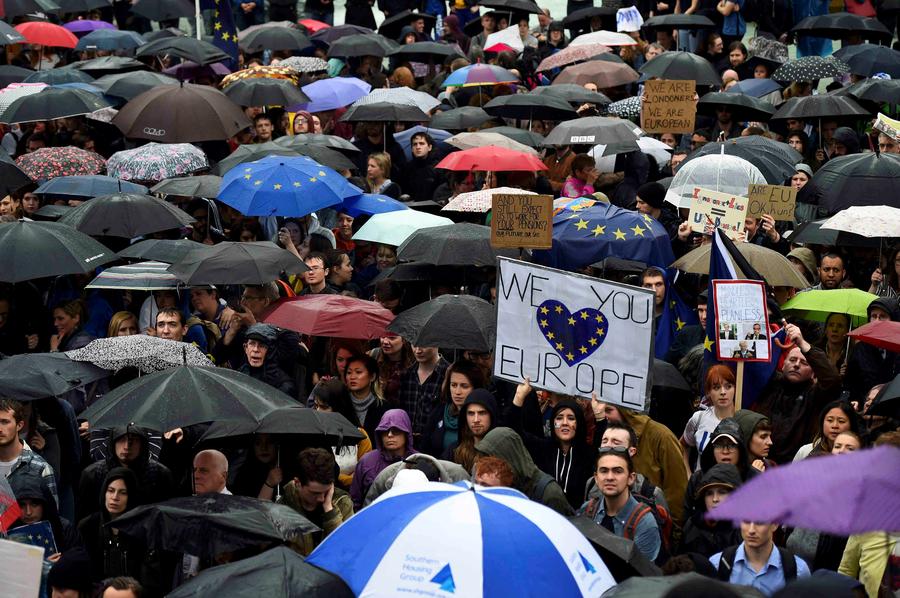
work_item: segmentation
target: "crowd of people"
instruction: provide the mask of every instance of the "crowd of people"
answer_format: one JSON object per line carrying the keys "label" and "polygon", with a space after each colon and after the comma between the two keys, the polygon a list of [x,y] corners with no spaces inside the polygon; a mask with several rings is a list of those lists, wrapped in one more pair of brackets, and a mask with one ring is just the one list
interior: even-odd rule
{"label": "crowd of people", "polygon": [[[312,410],[342,414],[363,439],[340,446],[303,445],[264,433],[243,442],[203,439],[210,423],[153,431],[124,420],[112,429],[95,429],[81,414],[140,373],[128,367],[58,396],[25,399],[0,388],[0,467],[22,512],[10,528],[49,521],[56,550],[48,555],[42,595],[58,598],[162,596],[207,568],[252,554],[230,553],[207,559],[146,544],[108,524],[137,507],[204,493],[246,496],[289,506],[321,529],[290,544],[303,555],[391,488],[400,471],[413,469],[430,481],[510,487],[565,516],[581,515],[627,541],[665,574],[690,572],[788,597],[798,578],[823,575],[835,596],[894,596],[900,589],[900,536],[895,529],[845,537],[768,522],[730,523],[707,516],[748,480],[786,464],[885,445],[900,447],[899,415],[873,415],[869,411],[900,373],[897,352],[850,338],[849,332],[863,322],[900,322],[900,244],[896,237],[858,246],[833,240],[796,241],[799,228],[830,214],[815,173],[849,155],[872,153],[894,160],[893,177],[884,179],[884,203],[893,203],[900,170],[898,131],[872,125],[877,111],[895,112],[900,96],[867,104],[870,115],[745,119],[729,104],[698,111],[693,132],[654,134],[665,150],[607,153],[590,145],[540,145],[559,121],[495,117],[481,108],[494,98],[574,87],[552,83],[568,69],[540,67],[581,35],[617,29],[628,37],[580,64],[640,68],[671,52],[687,52],[706,60],[722,80],[719,85],[697,84],[698,97],[764,79],[772,86],[760,97],[774,106],[793,98],[845,94],[850,85],[900,76],[900,58],[891,72],[851,69],[824,79],[776,81],[771,76],[790,56],[830,56],[832,40],[791,31],[802,18],[828,12],[825,3],[744,0],[624,3],[614,8],[569,0],[565,20],[527,2],[494,3],[379,0],[377,10],[402,25],[395,47],[434,41],[447,46],[437,65],[406,59],[403,53],[331,55],[329,44],[376,27],[374,1],[348,0],[343,34],[317,42],[314,33],[335,26],[331,0],[274,1],[230,3],[238,29],[284,20],[312,35],[308,49],[240,51],[234,69],[298,67],[288,79],[298,86],[339,77],[360,79],[373,91],[407,87],[435,97],[427,117],[458,117],[443,128],[424,122],[348,121],[343,118],[354,99],[316,111],[312,107],[242,106],[247,125],[228,138],[195,143],[212,167],[240,148],[294,137],[344,152],[338,172],[361,190],[461,222],[489,223],[490,214],[440,209],[462,194],[508,187],[631,210],[663,225],[676,259],[710,242],[666,196],[674,176],[706,144],[752,135],[783,143],[801,157],[778,183],[798,190],[794,221],[777,221],[769,214],[746,218],[735,242],[759,245],[787,259],[806,285],[768,286],[770,330],[758,325],[739,342],[734,358],[755,358],[754,344],[783,333],[783,352],[771,376],[753,401],[740,401],[735,363],[704,364],[708,321],[713,311],[704,274],[669,275],[668,263],[600,267],[591,260],[571,270],[649,289],[654,295],[654,333],[675,294],[689,306],[696,323],[681,325],[656,353],[683,377],[688,392],[654,388],[643,411],[627,409],[594,396],[566,396],[495,377],[493,350],[419,346],[394,333],[366,340],[307,335],[264,322],[271,308],[285,298],[335,294],[374,302],[395,315],[442,295],[470,294],[496,302],[495,267],[430,268],[424,276],[399,277],[398,245],[355,239],[370,213],[331,207],[294,217],[250,216],[213,197],[159,194],[194,220],[192,224],[131,239],[97,236],[116,252],[144,239],[188,240],[207,245],[272,241],[305,265],[305,271],[258,284],[205,284],[158,291],[85,288],[102,270],[6,283],[0,289],[0,352],[5,357],[82,350],[98,339],[142,335],[192,344],[216,366],[247,374]],[[2,125],[2,148],[14,160],[69,146],[108,157],[141,144],[92,113],[62,118]],[[440,162],[457,149],[448,136],[496,129],[543,162],[543,170],[449,170]],[[601,67],[575,81],[583,93],[567,98],[574,118],[604,116],[641,123],[644,77],[609,85]],[[43,192],[41,179],[9,188],[0,205],[0,230],[17,222],[53,220],[92,196]],[[39,76],[75,70],[77,61],[134,51],[73,50],[26,45],[6,46],[7,65],[37,70]],[[857,289],[871,293],[864,316],[836,308],[819,321],[782,313],[779,307],[803,292]],[[126,1],[87,12],[49,16],[52,22],[114,22],[121,31],[179,36],[178,21],[153,24]],[[176,55],[141,57],[140,69],[171,72],[198,85],[218,86],[228,69],[180,64]],[[899,12],[888,3],[847,0],[845,10],[879,23],[893,40]],[[478,63],[500,66],[513,80],[443,85],[454,73]],[[642,27],[643,20],[675,14],[708,16],[713,28]],[[220,12],[203,11],[213,40],[219,42]],[[493,41],[490,37],[516,26],[518,43]],[[840,40],[843,48],[861,43],[865,35],[854,30]],[[9,22],[43,20],[23,14]]]}

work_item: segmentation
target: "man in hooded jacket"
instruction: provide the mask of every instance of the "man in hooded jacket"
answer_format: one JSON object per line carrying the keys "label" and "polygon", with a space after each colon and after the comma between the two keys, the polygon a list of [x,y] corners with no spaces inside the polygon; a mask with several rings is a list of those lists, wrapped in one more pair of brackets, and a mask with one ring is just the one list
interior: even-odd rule
{"label": "man in hooded jacket", "polygon": [[[693,496],[693,513],[686,522],[679,553],[695,552],[708,557],[742,541],[739,529],[735,529],[730,521],[707,520],[708,510],[706,497],[707,491],[712,491],[713,497],[710,501],[715,507],[723,494],[733,492],[742,482],[740,473],[735,465],[722,463],[714,465],[704,474]],[[720,492],[713,492],[716,487]]]}
{"label": "man in hooded jacket", "polygon": [[84,547],[84,543],[76,527],[70,522],[59,515],[55,500],[49,489],[40,476],[33,472],[25,472],[23,475],[9,479],[10,486],[23,513],[18,520],[9,527],[17,527],[47,520],[50,523],[58,552],[61,553],[76,547]]}

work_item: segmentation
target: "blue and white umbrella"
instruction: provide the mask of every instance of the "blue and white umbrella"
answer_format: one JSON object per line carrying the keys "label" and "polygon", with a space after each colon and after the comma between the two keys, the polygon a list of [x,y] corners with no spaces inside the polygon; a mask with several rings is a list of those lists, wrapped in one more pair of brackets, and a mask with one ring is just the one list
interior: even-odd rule
{"label": "blue and white umbrella", "polygon": [[434,596],[497,597],[598,596],[616,584],[608,569],[586,538],[561,515],[509,488],[483,488],[464,483],[456,485],[430,483],[392,489],[330,534],[306,561],[338,575],[361,597],[414,595]]}

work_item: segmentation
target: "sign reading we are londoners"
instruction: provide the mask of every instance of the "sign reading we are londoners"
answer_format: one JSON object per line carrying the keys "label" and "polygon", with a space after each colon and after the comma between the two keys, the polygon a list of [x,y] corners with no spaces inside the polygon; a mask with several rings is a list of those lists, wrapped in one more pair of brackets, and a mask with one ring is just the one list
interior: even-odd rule
{"label": "sign reading we are londoners", "polygon": [[690,133],[694,132],[696,113],[695,90],[696,85],[694,80],[647,80],[644,85],[644,93],[645,99],[642,104],[641,127],[646,133]]}
{"label": "sign reading we are londoners", "polygon": [[497,293],[497,333],[494,374],[503,379],[520,383],[527,376],[535,388],[588,398],[594,393],[602,401],[641,411],[649,394],[649,377],[652,364],[652,326],[654,311],[654,294],[649,290],[602,280],[506,258],[499,258]]}
{"label": "sign reading we are londoners", "polygon": [[492,199],[491,234],[491,246],[499,248],[551,248],[552,241],[553,196],[548,195],[495,194]]}

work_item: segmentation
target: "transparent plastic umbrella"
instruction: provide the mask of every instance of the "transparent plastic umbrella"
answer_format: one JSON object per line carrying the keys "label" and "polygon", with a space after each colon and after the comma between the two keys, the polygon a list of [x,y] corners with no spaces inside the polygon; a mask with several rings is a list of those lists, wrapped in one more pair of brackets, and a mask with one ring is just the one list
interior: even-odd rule
{"label": "transparent plastic umbrella", "polygon": [[748,161],[731,155],[718,154],[699,157],[684,164],[674,177],[665,197],[666,201],[680,208],[689,208],[695,187],[746,197],[750,184],[766,184],[767,182],[760,170]]}

